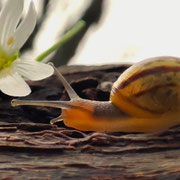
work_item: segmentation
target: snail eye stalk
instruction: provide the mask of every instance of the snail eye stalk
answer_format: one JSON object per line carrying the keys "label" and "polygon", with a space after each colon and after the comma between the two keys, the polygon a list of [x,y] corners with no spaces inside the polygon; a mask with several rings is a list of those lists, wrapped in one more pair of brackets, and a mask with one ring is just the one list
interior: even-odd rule
{"label": "snail eye stalk", "polygon": [[71,100],[74,99],[80,99],[80,98],[74,90],[66,80],[63,76],[57,69],[54,65],[53,63],[47,63],[53,67],[55,73],[60,81],[63,85],[67,92]]}
{"label": "snail eye stalk", "polygon": [[[19,100],[13,99],[11,103],[13,107],[14,106],[28,105],[37,106],[43,106],[48,107],[61,108],[65,109],[71,106],[71,102],[69,101],[41,101],[25,100]],[[80,98],[74,90],[62,75],[53,64],[54,63],[49,63],[53,68],[55,73],[60,81],[63,85],[67,91],[68,94],[71,100],[80,99]]]}
{"label": "snail eye stalk", "polygon": [[48,107],[59,108],[66,109],[70,107],[71,103],[70,101],[44,101],[28,100],[21,100],[13,99],[11,102],[11,104],[13,107],[18,106],[26,105],[37,106]]}

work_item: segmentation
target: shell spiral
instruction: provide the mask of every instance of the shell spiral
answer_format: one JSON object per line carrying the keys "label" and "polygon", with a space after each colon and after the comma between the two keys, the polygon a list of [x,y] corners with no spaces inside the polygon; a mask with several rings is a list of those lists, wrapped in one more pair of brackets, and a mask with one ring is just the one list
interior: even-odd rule
{"label": "shell spiral", "polygon": [[172,112],[177,113],[180,109],[180,58],[174,57],[169,57],[160,57],[150,58],[142,61],[133,65],[124,72],[121,75],[118,79],[113,85],[110,97],[110,99],[114,105],[118,106],[120,109],[129,114],[136,117],[145,117],[152,118],[157,117],[165,113]]}

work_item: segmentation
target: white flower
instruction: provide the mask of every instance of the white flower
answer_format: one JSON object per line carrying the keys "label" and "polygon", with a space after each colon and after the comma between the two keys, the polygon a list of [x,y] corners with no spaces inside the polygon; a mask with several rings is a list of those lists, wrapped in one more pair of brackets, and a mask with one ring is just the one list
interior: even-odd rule
{"label": "white flower", "polygon": [[53,68],[49,65],[30,60],[20,59],[19,55],[19,51],[26,41],[34,29],[36,22],[36,13],[33,2],[31,2],[27,13],[24,19],[20,22],[21,17],[23,9],[24,0],[7,0],[6,4],[3,7],[0,13],[0,90],[4,93],[11,96],[24,96],[28,95],[31,91],[29,87],[23,78],[31,80],[40,80],[48,77],[53,74]]}

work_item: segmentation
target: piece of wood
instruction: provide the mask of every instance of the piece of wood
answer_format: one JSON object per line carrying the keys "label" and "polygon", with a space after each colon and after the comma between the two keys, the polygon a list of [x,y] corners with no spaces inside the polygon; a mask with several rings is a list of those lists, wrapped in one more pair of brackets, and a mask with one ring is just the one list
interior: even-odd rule
{"label": "piece of wood", "polygon": [[[121,179],[119,180],[142,179],[146,180],[155,179],[169,179],[174,180],[180,178],[180,127],[172,128],[160,135],[149,135],[134,133],[109,133],[83,132],[66,127],[61,123],[54,125],[49,124],[50,119],[57,117],[60,113],[59,109],[40,107],[11,107],[10,102],[12,98],[5,95],[1,94],[0,99],[0,121],[0,179],[34,179],[38,180],[51,179],[71,179],[100,180]],[[109,66],[73,67],[61,67],[60,69],[76,91],[81,97],[96,100],[108,100],[109,96],[109,92],[112,84],[117,78],[129,65],[107,65]],[[64,89],[55,76],[53,76],[45,80],[37,82],[29,82],[33,91],[31,95],[23,99],[69,100]]]}

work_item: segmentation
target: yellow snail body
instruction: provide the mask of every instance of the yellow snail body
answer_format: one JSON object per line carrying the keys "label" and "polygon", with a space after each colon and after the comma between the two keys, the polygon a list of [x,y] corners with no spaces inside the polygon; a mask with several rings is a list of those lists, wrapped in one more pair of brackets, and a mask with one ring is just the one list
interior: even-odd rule
{"label": "yellow snail body", "polygon": [[66,89],[71,100],[69,101],[34,101],[12,100],[12,106],[24,105],[47,106],[49,107],[62,108],[61,116],[55,119],[51,120],[52,124],[62,120],[66,126],[85,131],[110,132],[143,132],[147,133],[152,132],[158,132],[166,130],[171,127],[180,124],[180,58],[167,56],[163,57],[156,57],[147,59],[133,65],[120,75],[117,81],[113,84],[110,96],[110,100],[106,102],[94,101],[86,100],[79,97],[71,87],[70,85],[53,65],[55,72]]}

